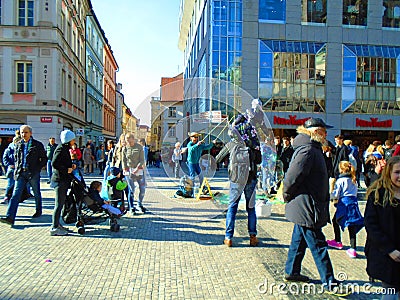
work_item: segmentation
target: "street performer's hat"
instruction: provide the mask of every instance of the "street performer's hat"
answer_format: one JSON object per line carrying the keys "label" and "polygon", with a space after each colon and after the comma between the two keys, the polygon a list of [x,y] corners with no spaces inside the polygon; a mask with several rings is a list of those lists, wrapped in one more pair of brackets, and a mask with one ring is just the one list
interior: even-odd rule
{"label": "street performer's hat", "polygon": [[307,128],[317,127],[328,128],[333,128],[333,126],[325,124],[325,123],[322,119],[318,118],[310,118],[304,123],[304,127]]}
{"label": "street performer's hat", "polygon": [[195,132],[191,132],[187,134],[190,136],[188,137],[198,137],[201,135],[199,133]]}

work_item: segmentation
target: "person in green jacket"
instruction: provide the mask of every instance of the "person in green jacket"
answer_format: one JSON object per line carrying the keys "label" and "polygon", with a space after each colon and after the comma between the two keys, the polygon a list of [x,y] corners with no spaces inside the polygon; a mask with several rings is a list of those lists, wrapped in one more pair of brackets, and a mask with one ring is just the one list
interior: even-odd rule
{"label": "person in green jacket", "polygon": [[214,142],[209,144],[204,144],[204,141],[199,141],[200,134],[196,132],[189,132],[190,141],[187,145],[187,163],[189,171],[189,175],[194,182],[194,180],[197,174],[200,182],[200,186],[202,185],[204,177],[202,174],[199,162],[201,155],[204,150],[209,150],[214,146]]}

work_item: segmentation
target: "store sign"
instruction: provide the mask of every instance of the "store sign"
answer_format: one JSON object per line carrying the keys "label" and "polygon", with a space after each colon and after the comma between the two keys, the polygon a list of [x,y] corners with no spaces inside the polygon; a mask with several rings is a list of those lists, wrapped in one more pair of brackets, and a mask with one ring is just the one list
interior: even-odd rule
{"label": "store sign", "polygon": [[8,135],[13,136],[15,135],[15,131],[20,129],[20,126],[23,124],[0,124],[0,135]]}
{"label": "store sign", "polygon": [[84,129],[82,128],[77,128],[76,131],[76,136],[84,136]]}
{"label": "store sign", "polygon": [[53,119],[52,117],[41,117],[40,119],[41,123],[52,123]]}
{"label": "store sign", "polygon": [[309,119],[310,119],[309,117],[300,119],[299,118],[298,120],[296,115],[289,115],[289,117],[288,119],[275,116],[274,115],[273,122],[274,124],[281,125],[302,125]]}
{"label": "store sign", "polygon": [[365,120],[357,118],[356,119],[356,127],[366,127],[385,128],[391,128],[392,126],[392,121],[391,119],[383,121],[378,121],[378,118],[370,118],[370,120]]}

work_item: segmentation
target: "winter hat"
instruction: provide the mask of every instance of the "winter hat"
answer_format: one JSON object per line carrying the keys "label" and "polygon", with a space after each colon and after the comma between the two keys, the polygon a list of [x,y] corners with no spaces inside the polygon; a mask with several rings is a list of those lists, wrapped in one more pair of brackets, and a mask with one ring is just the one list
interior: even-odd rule
{"label": "winter hat", "polygon": [[60,135],[61,143],[63,144],[68,143],[73,140],[75,139],[75,135],[72,131],[68,130],[63,130],[65,131],[62,131]]}
{"label": "winter hat", "polygon": [[117,167],[111,167],[110,170],[110,174],[114,176],[116,176],[120,173],[120,169]]}

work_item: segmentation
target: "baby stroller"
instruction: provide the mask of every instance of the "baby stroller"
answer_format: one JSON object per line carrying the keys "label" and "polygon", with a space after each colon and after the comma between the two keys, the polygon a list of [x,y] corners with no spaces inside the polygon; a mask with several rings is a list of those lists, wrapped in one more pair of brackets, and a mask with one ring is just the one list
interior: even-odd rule
{"label": "baby stroller", "polygon": [[72,177],[71,189],[66,202],[65,207],[71,211],[75,206],[76,212],[76,216],[74,221],[72,221],[73,217],[68,218],[64,217],[65,212],[63,214],[63,218],[66,223],[72,223],[76,221],[75,225],[78,229],[78,233],[82,235],[85,233],[85,225],[94,224],[98,224],[104,222],[109,218],[109,224],[111,232],[117,232],[120,230],[120,226],[117,221],[117,215],[111,214],[108,210],[103,208],[95,201],[89,196],[89,191],[84,181],[80,180],[73,176]]}

